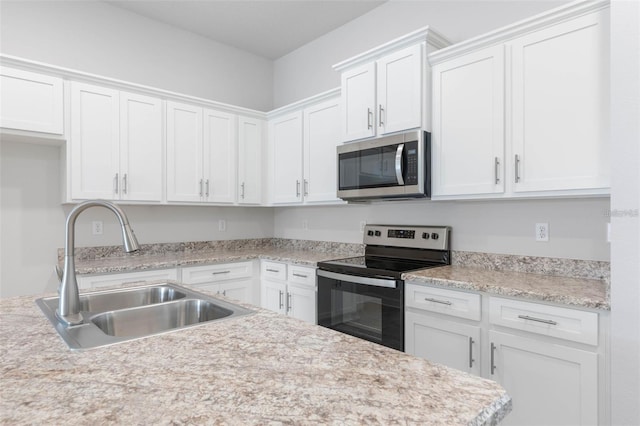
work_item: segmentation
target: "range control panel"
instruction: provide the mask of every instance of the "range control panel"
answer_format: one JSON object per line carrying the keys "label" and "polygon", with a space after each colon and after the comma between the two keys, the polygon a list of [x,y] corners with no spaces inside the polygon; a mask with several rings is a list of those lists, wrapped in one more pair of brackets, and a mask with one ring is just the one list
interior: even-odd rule
{"label": "range control panel", "polygon": [[451,227],[445,226],[408,226],[378,225],[366,225],[364,232],[364,244],[369,245],[377,245],[399,247],[441,250],[449,250],[449,243]]}

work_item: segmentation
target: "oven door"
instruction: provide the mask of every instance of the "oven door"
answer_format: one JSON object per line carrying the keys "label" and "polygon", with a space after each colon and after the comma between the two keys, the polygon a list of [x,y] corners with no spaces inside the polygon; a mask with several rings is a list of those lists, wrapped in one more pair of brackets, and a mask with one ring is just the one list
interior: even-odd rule
{"label": "oven door", "polygon": [[318,270],[318,294],[317,301],[319,325],[399,350],[404,352],[404,284],[403,280],[372,278],[341,274],[322,270]]}

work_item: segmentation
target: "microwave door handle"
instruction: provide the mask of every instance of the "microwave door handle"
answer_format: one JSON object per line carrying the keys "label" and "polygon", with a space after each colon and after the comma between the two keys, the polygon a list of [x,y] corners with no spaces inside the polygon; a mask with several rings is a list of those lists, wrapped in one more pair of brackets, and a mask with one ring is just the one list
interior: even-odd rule
{"label": "microwave door handle", "polygon": [[404,144],[399,144],[397,148],[395,159],[395,170],[397,181],[399,186],[403,186],[404,182],[402,170],[402,161],[404,146]]}

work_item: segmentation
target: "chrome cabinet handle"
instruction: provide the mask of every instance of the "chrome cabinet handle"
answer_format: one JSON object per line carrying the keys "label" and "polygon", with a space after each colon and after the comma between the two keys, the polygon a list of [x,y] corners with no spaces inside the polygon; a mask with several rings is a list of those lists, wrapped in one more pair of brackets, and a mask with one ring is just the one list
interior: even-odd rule
{"label": "chrome cabinet handle", "polygon": [[291,293],[287,293],[287,312],[290,312],[292,309],[292,295]]}
{"label": "chrome cabinet handle", "polygon": [[382,105],[380,103],[379,105],[379,127],[380,127],[384,126],[383,115],[384,109]]}
{"label": "chrome cabinet handle", "polygon": [[296,273],[291,274],[296,277],[305,278],[309,277],[306,275]]}
{"label": "chrome cabinet handle", "polygon": [[244,199],[245,197],[245,182],[242,182],[241,187],[241,198]]}
{"label": "chrome cabinet handle", "polygon": [[495,157],[495,184],[497,184],[500,182],[499,175],[499,169],[500,161],[498,157]]}
{"label": "chrome cabinet handle", "polygon": [[116,173],[114,179],[114,190],[115,194],[118,194],[119,190],[119,175],[120,174]]}
{"label": "chrome cabinet handle", "polygon": [[222,294],[224,294],[222,295],[226,297],[226,290],[223,290]]}
{"label": "chrome cabinet handle", "polygon": [[515,183],[518,183],[520,180],[519,171],[520,159],[518,155],[516,153],[515,158]]}
{"label": "chrome cabinet handle", "polygon": [[269,272],[277,273],[281,272],[279,270],[271,269],[267,268],[266,271]]}
{"label": "chrome cabinet handle", "polygon": [[404,144],[399,144],[397,148],[395,159],[395,171],[398,185],[402,186],[403,184],[404,186],[404,181],[402,173],[402,158],[403,154]]}
{"label": "chrome cabinet handle", "polygon": [[199,196],[202,197],[203,195],[203,179],[200,179],[199,184]]}
{"label": "chrome cabinet handle", "polygon": [[426,301],[437,303],[445,305],[452,305],[452,302],[448,301],[444,300],[446,301],[430,298],[425,298]]}
{"label": "chrome cabinet handle", "polygon": [[298,180],[296,180],[296,197],[299,197],[300,195],[300,181]]}
{"label": "chrome cabinet handle", "polygon": [[493,342],[492,344],[491,342],[491,361],[490,359],[491,365],[491,375],[494,375],[496,369],[495,362],[495,353],[496,347]]}
{"label": "chrome cabinet handle", "polygon": [[212,275],[216,275],[225,274],[231,273],[230,269],[225,271],[221,271],[213,272]]}
{"label": "chrome cabinet handle", "polygon": [[128,184],[128,180],[126,172],[123,177],[123,194],[127,194]]}
{"label": "chrome cabinet handle", "polygon": [[281,291],[279,291],[279,309],[283,309],[284,305],[283,304],[283,292]]}
{"label": "chrome cabinet handle", "polygon": [[472,368],[473,366],[473,362],[475,361],[473,358],[473,344],[475,343],[472,337],[469,337],[469,368]]}
{"label": "chrome cabinet handle", "polygon": [[309,183],[307,179],[304,179],[304,196],[308,196],[309,192],[308,187],[309,189]]}
{"label": "chrome cabinet handle", "polygon": [[552,325],[557,325],[556,321],[538,318],[525,315],[518,315],[518,318],[525,320],[528,320],[547,324]]}
{"label": "chrome cabinet handle", "polygon": [[373,114],[370,108],[367,108],[367,128],[370,129],[373,127],[372,122]]}
{"label": "chrome cabinet handle", "polygon": [[206,189],[205,196],[208,197],[209,197],[209,179],[207,179],[205,185]]}

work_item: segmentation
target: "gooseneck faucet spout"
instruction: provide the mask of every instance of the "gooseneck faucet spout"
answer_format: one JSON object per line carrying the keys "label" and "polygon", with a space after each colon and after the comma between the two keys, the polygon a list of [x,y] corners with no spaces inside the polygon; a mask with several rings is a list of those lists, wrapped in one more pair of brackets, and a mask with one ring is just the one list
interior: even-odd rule
{"label": "gooseneck faucet spout", "polygon": [[139,250],[139,244],[130,226],[126,215],[122,209],[112,202],[101,200],[91,200],[82,203],[73,208],[67,217],[65,228],[66,238],[65,242],[64,265],[63,275],[60,284],[59,291],[60,295],[59,302],[59,307],[56,313],[59,319],[68,325],[75,325],[81,323],[79,292],[76,278],[75,265],[75,223],[79,214],[90,207],[104,207],[112,211],[117,217],[120,223],[122,232],[124,252],[133,252]]}

